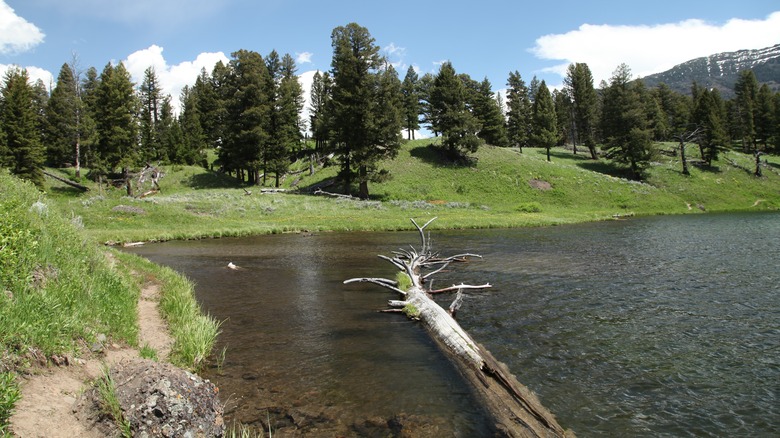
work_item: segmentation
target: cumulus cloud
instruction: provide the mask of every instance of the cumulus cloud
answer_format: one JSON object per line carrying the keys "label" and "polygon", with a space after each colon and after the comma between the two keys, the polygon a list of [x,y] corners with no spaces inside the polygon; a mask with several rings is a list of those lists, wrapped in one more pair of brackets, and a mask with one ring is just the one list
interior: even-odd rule
{"label": "cumulus cloud", "polygon": [[4,0],[0,0],[0,54],[13,54],[27,51],[43,42],[45,35],[38,27],[23,18],[18,16],[12,8],[6,4]]}
{"label": "cumulus cloud", "polygon": [[220,52],[199,54],[194,61],[188,61],[173,65],[169,65],[163,55],[163,47],[153,45],[148,48],[134,52],[123,61],[134,82],[140,85],[144,78],[144,73],[148,67],[154,68],[156,75],[165,94],[170,94],[172,98],[172,104],[178,111],[179,105],[179,98],[181,91],[185,85],[193,85],[202,68],[210,73],[217,62],[221,61],[227,64],[229,60],[224,53]]}
{"label": "cumulus cloud", "polygon": [[296,62],[297,64],[312,63],[312,59],[313,55],[311,52],[304,52],[300,53],[296,53]]}
{"label": "cumulus cloud", "polygon": [[664,71],[688,60],[721,52],[769,47],[780,42],[780,11],[770,14],[766,19],[750,20],[735,18],[721,24],[712,23],[697,19],[691,19],[679,22],[646,26],[628,26],[583,24],[578,29],[562,34],[553,34],[540,37],[531,51],[537,58],[564,61],[543,70],[565,77],[567,65],[574,62],[586,62],[593,73],[595,84],[608,79],[619,64],[624,63],[630,67],[634,76],[644,76]]}
{"label": "cumulus cloud", "polygon": [[4,83],[5,74],[12,68],[22,68],[27,70],[30,84],[34,84],[40,79],[47,89],[51,89],[54,79],[52,73],[44,69],[33,66],[23,67],[16,65],[10,65],[0,64],[0,83]]}

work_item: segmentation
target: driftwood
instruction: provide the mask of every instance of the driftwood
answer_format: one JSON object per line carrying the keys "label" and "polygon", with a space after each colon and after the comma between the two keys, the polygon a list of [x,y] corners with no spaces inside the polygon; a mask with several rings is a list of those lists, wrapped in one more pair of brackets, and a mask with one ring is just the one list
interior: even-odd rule
{"label": "driftwood", "polygon": [[[505,365],[496,360],[489,351],[479,344],[455,321],[454,317],[461,303],[464,290],[490,288],[491,284],[475,285],[460,284],[432,291],[425,288],[431,276],[443,270],[454,261],[462,261],[479,256],[475,254],[461,254],[449,257],[440,257],[432,252],[429,239],[424,230],[435,218],[421,226],[412,220],[420,235],[422,247],[419,251],[413,247],[394,252],[392,257],[380,255],[382,259],[387,260],[410,278],[412,285],[408,290],[402,290],[396,281],[383,278],[351,278],[343,283],[369,282],[389,289],[401,294],[402,300],[390,300],[388,312],[402,312],[411,318],[421,321],[442,350],[453,362],[471,384],[493,418],[497,428],[505,437],[555,437],[574,436],[573,432],[564,430],[530,390],[518,382]],[[457,291],[453,304],[446,310],[433,301],[431,294]]]}
{"label": "driftwood", "polygon": [[69,180],[56,175],[44,170],[43,172],[45,175],[70,186],[76,188],[85,192],[89,191],[89,187],[83,185]]}
{"label": "driftwood", "polygon": [[319,195],[337,198],[350,199],[359,199],[347,194],[341,194],[329,192],[324,191],[318,188],[312,193],[315,195]]}

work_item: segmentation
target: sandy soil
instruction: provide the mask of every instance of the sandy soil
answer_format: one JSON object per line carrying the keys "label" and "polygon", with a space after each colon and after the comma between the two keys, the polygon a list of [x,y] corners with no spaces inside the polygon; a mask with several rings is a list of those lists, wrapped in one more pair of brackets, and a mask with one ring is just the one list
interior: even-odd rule
{"label": "sandy soil", "polygon": [[[24,379],[21,386],[22,396],[10,420],[12,434],[21,438],[54,437],[104,437],[98,429],[88,429],[89,425],[83,424],[78,420],[74,411],[75,402],[84,391],[90,381],[100,377],[104,365],[111,366],[123,360],[138,357],[138,351],[130,347],[110,344],[104,346],[104,354],[83,358],[67,358],[68,365],[47,367]],[[156,350],[161,361],[166,360],[173,341],[158,310],[160,285],[156,284],[148,284],[143,288],[138,305],[140,332],[139,346],[147,344]]]}

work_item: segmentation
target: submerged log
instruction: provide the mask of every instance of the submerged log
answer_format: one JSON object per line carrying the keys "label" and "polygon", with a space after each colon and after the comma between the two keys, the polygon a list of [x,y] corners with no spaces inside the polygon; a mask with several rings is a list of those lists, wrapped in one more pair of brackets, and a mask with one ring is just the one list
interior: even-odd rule
{"label": "submerged log", "polygon": [[[518,382],[505,365],[495,359],[489,351],[475,341],[455,320],[454,316],[460,306],[463,290],[490,288],[491,284],[477,285],[457,285],[433,291],[425,289],[428,277],[440,272],[453,262],[481,256],[473,254],[462,254],[443,258],[432,252],[425,229],[435,218],[421,226],[412,220],[420,235],[422,247],[419,251],[413,247],[396,251],[393,257],[378,256],[390,262],[410,278],[412,286],[405,290],[400,289],[397,281],[381,278],[351,278],[343,283],[368,282],[382,286],[400,294],[402,299],[389,301],[389,312],[404,312],[408,317],[421,321],[437,344],[470,383],[492,417],[498,430],[506,437],[574,437],[573,432],[563,429],[553,416],[530,390]],[[457,297],[447,311],[432,299],[432,294],[457,291]]]}

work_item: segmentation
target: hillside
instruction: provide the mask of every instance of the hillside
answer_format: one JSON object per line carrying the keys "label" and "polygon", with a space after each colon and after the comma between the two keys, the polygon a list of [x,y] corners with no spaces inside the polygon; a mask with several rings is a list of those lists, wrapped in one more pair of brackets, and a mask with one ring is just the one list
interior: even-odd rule
{"label": "hillside", "polygon": [[[606,160],[593,161],[562,148],[553,149],[553,162],[547,162],[542,149],[517,150],[484,146],[477,154],[477,164],[469,167],[451,165],[442,159],[430,139],[405,143],[396,159],[383,163],[393,176],[388,182],[370,184],[371,201],[310,195],[312,189],[333,179],[337,172],[337,166],[322,167],[313,175],[289,177],[283,182],[290,193],[261,193],[261,187],[244,187],[229,177],[196,167],[175,166],[165,169],[166,174],[161,181],[162,192],[142,199],[125,197],[123,189],[93,190],[84,194],[51,179],[49,191],[66,215],[80,217],[87,232],[101,242],[113,243],[307,231],[391,230],[410,228],[409,218],[439,217],[435,228],[482,228],[550,225],[607,219],[635,215],[699,213],[703,211],[763,210],[780,208],[780,159],[771,156],[762,179],[752,176],[753,157],[736,152],[725,152],[712,170],[693,168],[691,177],[682,176],[677,158],[660,153],[645,183],[620,178],[622,172]],[[688,155],[695,158],[699,152],[691,145]],[[331,186],[326,191],[338,191],[339,187]]]}
{"label": "hillside", "polygon": [[701,87],[718,89],[722,96],[727,99],[734,97],[733,89],[738,77],[739,72],[746,69],[752,69],[759,83],[767,83],[773,91],[780,90],[780,43],[771,47],[754,50],[744,50],[714,54],[706,57],[697,58],[678,65],[667,71],[647,76],[643,80],[648,87],[654,87],[661,83],[665,83],[673,90],[683,94],[691,94],[691,85],[695,80]]}

